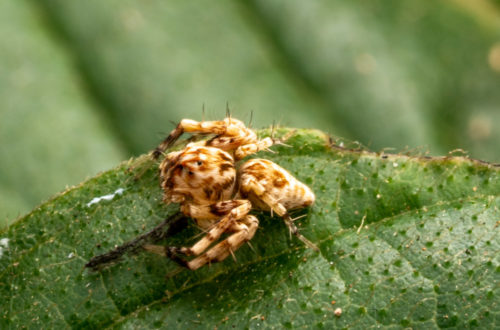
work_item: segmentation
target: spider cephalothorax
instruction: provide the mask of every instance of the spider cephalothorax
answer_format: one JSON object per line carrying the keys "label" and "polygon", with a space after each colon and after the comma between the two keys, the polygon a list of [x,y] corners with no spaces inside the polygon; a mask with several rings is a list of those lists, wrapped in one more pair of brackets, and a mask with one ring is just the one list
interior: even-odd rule
{"label": "spider cephalothorax", "polygon": [[[189,144],[182,150],[168,153],[160,165],[160,177],[166,203],[179,203],[182,214],[192,218],[207,234],[191,247],[161,247],[154,245],[146,245],[145,250],[165,255],[182,265],[194,270],[208,263],[221,261],[253,237],[258,227],[258,219],[249,213],[251,209],[270,210],[282,217],[292,233],[310,247],[316,249],[318,248],[299,233],[290,216],[288,210],[306,207],[314,203],[315,195],[309,188],[280,166],[266,159],[253,159],[244,163],[237,169],[235,161],[239,160],[248,155],[272,146],[275,142],[272,138],[258,139],[254,131],[246,127],[241,121],[228,117],[221,121],[198,122],[184,119],[152,154],[156,159],[180,137],[181,133],[214,134],[213,138],[207,140]],[[225,232],[233,233],[227,238],[210,248]],[[189,261],[182,259],[180,255],[193,255],[197,257]]]}

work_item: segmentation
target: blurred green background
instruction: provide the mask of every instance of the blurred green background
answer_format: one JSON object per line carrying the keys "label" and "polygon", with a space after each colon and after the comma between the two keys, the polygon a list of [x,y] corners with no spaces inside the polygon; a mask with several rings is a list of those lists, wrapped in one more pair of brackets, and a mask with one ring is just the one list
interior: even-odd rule
{"label": "blurred green background", "polygon": [[393,148],[397,151],[414,149],[436,155],[458,148],[466,149],[471,157],[500,162],[500,118],[500,0],[384,0],[318,1],[288,0],[220,1],[96,0],[77,1],[57,0],[2,0],[0,4],[0,227],[4,226],[52,195],[128,158],[151,150],[173,127],[173,123],[183,118],[201,119],[204,104],[206,119],[222,119],[228,102],[236,118],[248,121],[252,111],[254,127],[267,127],[274,121],[284,126],[318,128],[362,143],[372,149]]}

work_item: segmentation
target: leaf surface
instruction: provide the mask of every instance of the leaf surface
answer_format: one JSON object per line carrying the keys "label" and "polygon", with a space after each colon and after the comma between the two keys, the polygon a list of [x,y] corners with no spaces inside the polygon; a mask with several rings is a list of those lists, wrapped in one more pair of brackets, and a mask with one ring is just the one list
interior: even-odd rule
{"label": "leaf surface", "polygon": [[[344,327],[363,328],[379,326],[425,328],[480,326],[486,328],[498,327],[500,294],[499,169],[494,165],[459,157],[431,158],[415,156],[381,154],[330,146],[324,133],[300,129],[286,142],[293,147],[274,146],[275,153],[261,153],[257,156],[275,161],[311,187],[318,199],[313,207],[294,214],[307,216],[299,220],[301,233],[320,247],[320,254],[306,248],[298,241],[289,237],[287,228],[279,218],[257,212],[261,225],[252,242],[253,250],[245,245],[236,252],[237,263],[230,259],[195,271],[180,270],[176,264],[163,258],[145,253],[129,256],[99,272],[90,272],[82,267],[90,258],[125,242],[146,231],[177,211],[177,205],[164,206],[156,169],[146,156],[126,162],[55,197],[9,227],[0,237],[9,247],[3,246],[0,261],[0,327],[93,327],[144,328],[163,327],[175,328],[288,327]],[[189,245],[199,239],[199,230],[192,226],[167,241],[169,245]],[[111,194],[120,188],[125,190],[113,198],[88,205],[95,197]],[[133,176],[146,168],[146,173],[136,182]],[[341,316],[335,316],[336,308],[341,308]]]}

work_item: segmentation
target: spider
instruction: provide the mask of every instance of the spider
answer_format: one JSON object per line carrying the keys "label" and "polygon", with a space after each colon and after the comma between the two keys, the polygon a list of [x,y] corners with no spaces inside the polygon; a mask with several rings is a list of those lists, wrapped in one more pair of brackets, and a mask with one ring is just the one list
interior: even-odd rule
{"label": "spider", "polygon": [[[259,140],[255,132],[240,121],[229,116],[223,120],[199,122],[187,119],[182,120],[160,145],[152,153],[153,158],[158,159],[183,133],[204,134],[213,134],[214,138],[187,144],[184,149],[167,153],[159,167],[161,186],[164,191],[164,203],[180,203],[180,210],[186,217],[191,217],[207,234],[191,247],[183,247],[148,245],[143,246],[147,251],[166,256],[182,266],[195,270],[207,264],[224,260],[244,244],[252,239],[259,225],[258,219],[249,213],[252,209],[269,210],[282,217],[290,232],[312,249],[319,250],[316,246],[299,233],[288,211],[310,206],[315,202],[315,196],[311,189],[301,182],[280,166],[266,159],[252,159],[245,162],[238,167],[236,162],[252,154],[281,142],[269,137]],[[211,247],[212,243],[218,241],[224,233],[230,233],[228,237]],[[183,257],[196,256],[188,261]]]}

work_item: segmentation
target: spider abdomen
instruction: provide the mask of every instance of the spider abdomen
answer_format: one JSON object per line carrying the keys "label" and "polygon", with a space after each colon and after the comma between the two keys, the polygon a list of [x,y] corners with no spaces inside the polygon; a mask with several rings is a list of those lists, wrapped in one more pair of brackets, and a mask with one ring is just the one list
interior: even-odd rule
{"label": "spider abdomen", "polygon": [[269,208],[268,204],[262,200],[262,198],[255,193],[255,189],[251,189],[252,182],[257,182],[259,186],[263,189],[262,193],[264,193],[268,196],[281,204],[288,210],[306,207],[312,205],[315,200],[315,196],[309,187],[291,175],[288,171],[276,164],[266,159],[252,159],[242,165],[239,171],[239,192],[243,198],[248,198],[254,206],[267,211]]}

